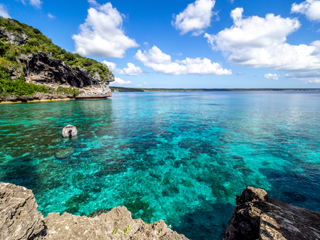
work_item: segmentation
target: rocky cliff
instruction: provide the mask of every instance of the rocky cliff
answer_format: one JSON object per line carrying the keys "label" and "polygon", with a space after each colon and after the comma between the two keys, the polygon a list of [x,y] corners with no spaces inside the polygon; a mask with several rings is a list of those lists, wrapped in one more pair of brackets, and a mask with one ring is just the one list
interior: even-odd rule
{"label": "rocky cliff", "polygon": [[251,187],[247,187],[243,192],[242,195],[237,197],[235,209],[225,233],[224,240],[306,240],[320,240],[320,213],[287,204],[267,196],[267,192],[265,190]]}
{"label": "rocky cliff", "polygon": [[110,211],[94,217],[78,216],[72,215],[68,213],[58,214],[60,213],[50,213],[45,219],[38,210],[38,206],[32,191],[20,186],[8,183],[0,183],[0,239],[3,240],[54,240],[58,239],[87,240],[116,239],[127,240],[188,240],[185,236],[172,231],[162,220],[149,224],[144,223],[141,219],[132,219],[131,214],[126,207],[116,207]]}
{"label": "rocky cliff", "polygon": [[[32,27],[12,19],[0,18],[0,81],[0,101],[19,101],[42,100],[47,100],[71,98],[102,98],[111,97],[111,91],[108,85],[114,80],[113,74],[109,71],[108,67],[92,59],[83,57],[78,54],[74,54],[62,49],[58,46],[52,43],[51,39],[45,36],[38,30]],[[14,81],[23,79],[27,84],[23,84],[31,89],[32,94],[24,94],[18,89],[15,89],[10,82]],[[35,88],[33,84],[43,86],[41,92]],[[6,73],[9,69],[9,79]],[[19,88],[20,84],[14,84]]]}
{"label": "rocky cliff", "polygon": [[[114,81],[114,76],[109,73],[105,79],[102,80],[98,72],[93,75],[83,68],[76,68],[72,69],[68,64],[59,59],[53,58],[48,54],[41,52],[40,53],[27,55],[23,54],[18,57],[18,61],[24,64],[24,74],[26,81],[30,83],[41,84],[54,88],[60,86],[78,88],[81,92],[76,98],[97,98],[110,97],[112,96],[111,91],[108,85],[110,81]],[[16,75],[14,71],[11,74]]]}

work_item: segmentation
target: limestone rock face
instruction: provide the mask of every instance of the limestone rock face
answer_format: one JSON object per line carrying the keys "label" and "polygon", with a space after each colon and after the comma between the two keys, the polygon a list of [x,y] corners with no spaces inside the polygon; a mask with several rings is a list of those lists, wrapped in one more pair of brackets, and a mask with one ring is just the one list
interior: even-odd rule
{"label": "limestone rock face", "polygon": [[108,212],[102,211],[101,215],[92,218],[84,216],[77,216],[67,213],[60,214],[58,213],[50,213],[45,219],[39,211],[33,194],[31,190],[8,183],[0,183],[0,239],[3,240],[55,240],[60,239],[83,240],[102,240],[100,239],[120,240],[188,240],[185,236],[172,231],[162,220],[149,224],[144,223],[141,219],[132,219],[131,213],[124,207],[117,207]]}
{"label": "limestone rock face", "polygon": [[26,81],[32,83],[38,84],[55,85],[61,85],[67,87],[74,87],[78,88],[82,93],[77,97],[82,98],[96,98],[109,97],[112,95],[109,86],[108,87],[109,82],[114,81],[114,76],[110,74],[106,79],[101,79],[99,74],[97,73],[93,75],[89,73],[86,69],[81,69],[79,68],[73,69],[67,64],[61,60],[53,58],[48,54],[41,52],[35,54],[31,54],[27,55],[23,54],[19,57],[19,61],[25,63],[26,67],[24,70],[25,76]]}
{"label": "limestone rock face", "polygon": [[112,95],[111,90],[108,85],[103,84],[99,84],[97,85],[93,85],[82,88],[82,93],[77,96],[78,99],[89,98],[98,98],[111,97]]}
{"label": "limestone rock face", "polygon": [[251,187],[249,187],[243,191],[242,195],[237,197],[237,204],[234,210],[234,212],[225,233],[224,240],[294,240],[313,240],[320,239],[320,213],[287,204],[267,196],[267,192],[265,190]]}
{"label": "limestone rock face", "polygon": [[45,228],[42,214],[38,210],[38,206],[32,191],[22,187],[7,183],[0,183],[0,240],[8,240],[41,239]]}

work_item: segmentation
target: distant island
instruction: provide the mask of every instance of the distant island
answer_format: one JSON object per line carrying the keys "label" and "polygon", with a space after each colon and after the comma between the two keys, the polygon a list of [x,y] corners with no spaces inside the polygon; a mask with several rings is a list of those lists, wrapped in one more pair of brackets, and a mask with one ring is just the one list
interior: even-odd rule
{"label": "distant island", "polygon": [[112,92],[194,92],[215,91],[320,91],[320,88],[205,88],[201,89],[195,88],[194,89],[188,88],[137,88],[121,87],[117,87],[111,86],[110,88]]}

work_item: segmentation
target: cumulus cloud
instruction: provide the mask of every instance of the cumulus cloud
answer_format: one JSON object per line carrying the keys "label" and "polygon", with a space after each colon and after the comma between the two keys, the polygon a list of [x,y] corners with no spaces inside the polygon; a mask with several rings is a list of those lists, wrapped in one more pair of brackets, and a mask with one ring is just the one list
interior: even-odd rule
{"label": "cumulus cloud", "polygon": [[135,76],[143,74],[143,70],[139,67],[137,67],[132,63],[127,63],[128,68],[125,68],[121,69],[117,68],[115,63],[106,61],[104,60],[102,63],[106,65],[107,65],[110,70],[115,72],[119,74],[123,74],[133,76]]}
{"label": "cumulus cloud", "polygon": [[320,1],[318,0],[307,0],[299,4],[295,3],[292,4],[291,13],[300,13],[306,15],[307,18],[312,21],[320,21]]}
{"label": "cumulus cloud", "polygon": [[193,32],[192,36],[193,35],[199,35],[204,32],[202,30],[210,26],[211,18],[215,14],[212,10],[215,4],[215,0],[196,0],[195,2],[188,5],[187,8],[174,17],[174,21],[172,21],[172,24],[176,29],[181,31],[181,34],[185,34],[189,32]]}
{"label": "cumulus cloud", "polygon": [[50,13],[48,13],[48,17],[51,19],[55,19],[56,17]]}
{"label": "cumulus cloud", "polygon": [[243,8],[237,8],[230,13],[233,20],[233,26],[225,29],[214,35],[204,34],[213,49],[222,51],[224,55],[231,63],[243,66],[256,68],[263,67],[273,68],[277,70],[290,71],[305,73],[320,68],[320,41],[316,41],[308,45],[303,44],[297,45],[291,45],[286,42],[288,35],[298,30],[302,24],[295,18],[284,18],[271,14],[267,14],[264,18],[255,16],[244,18],[242,14]]}
{"label": "cumulus cloud", "polygon": [[94,56],[118,58],[123,58],[127,49],[139,46],[134,39],[131,39],[127,36],[126,36],[122,27],[124,15],[123,15],[115,8],[113,8],[111,3],[107,3],[103,5],[99,5],[95,0],[89,0],[89,3],[93,6],[88,11],[88,15],[85,21],[85,23],[80,25],[80,33],[72,37],[75,42],[75,48],[77,53],[87,56]]}
{"label": "cumulus cloud", "polygon": [[278,80],[280,76],[280,75],[268,73],[269,74],[265,74],[264,77],[268,79],[274,80]]}
{"label": "cumulus cloud", "polygon": [[144,51],[138,50],[134,57],[138,60],[142,62],[146,66],[152,68],[155,72],[167,74],[177,75],[184,74],[184,75],[189,74],[195,74],[202,75],[206,74],[223,75],[228,75],[232,74],[231,70],[223,69],[219,63],[211,62],[211,60],[206,58],[201,59],[199,58],[187,58],[181,61],[177,60],[174,62],[171,61],[171,56],[163,53],[158,47],[154,46],[148,51]]}
{"label": "cumulus cloud", "polygon": [[120,78],[116,77],[115,76],[115,81],[111,82],[110,85],[115,85],[120,86],[118,85],[122,86],[126,85],[130,85],[134,84],[130,81],[126,81]]}
{"label": "cumulus cloud", "polygon": [[6,18],[11,18],[11,17],[8,13],[7,9],[6,8],[3,4],[0,4],[0,16]]}

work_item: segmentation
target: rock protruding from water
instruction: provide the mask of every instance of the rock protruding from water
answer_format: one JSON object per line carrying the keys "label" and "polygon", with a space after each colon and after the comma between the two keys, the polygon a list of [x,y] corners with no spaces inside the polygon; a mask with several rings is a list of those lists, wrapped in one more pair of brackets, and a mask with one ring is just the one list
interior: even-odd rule
{"label": "rock protruding from water", "polygon": [[320,213],[287,204],[267,196],[267,192],[265,190],[251,187],[247,187],[243,192],[241,196],[237,196],[236,205],[234,212],[225,233],[224,240],[294,240],[313,240],[320,239]]}
{"label": "rock protruding from water", "polygon": [[71,125],[68,125],[64,127],[62,131],[62,136],[66,138],[71,137],[77,136],[77,128],[75,126]]}
{"label": "rock protruding from water", "polygon": [[36,240],[54,240],[58,239],[97,240],[103,239],[120,240],[188,240],[185,236],[172,231],[162,220],[149,224],[144,223],[141,219],[132,219],[131,213],[124,207],[117,207],[108,212],[105,212],[98,216],[92,218],[84,216],[76,216],[65,212],[61,215],[58,213],[50,213],[45,219],[38,210],[38,206],[32,191],[25,188],[8,183],[0,183],[0,240],[25,240],[29,239]]}
{"label": "rock protruding from water", "polygon": [[8,183],[0,183],[0,240],[27,239],[41,239],[41,235],[44,233],[45,227],[43,220],[43,216],[38,210],[38,206],[32,191],[25,188]]}

